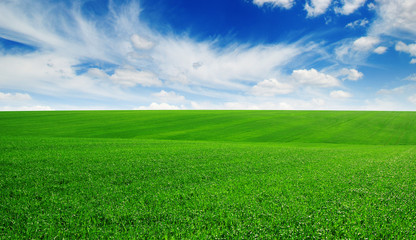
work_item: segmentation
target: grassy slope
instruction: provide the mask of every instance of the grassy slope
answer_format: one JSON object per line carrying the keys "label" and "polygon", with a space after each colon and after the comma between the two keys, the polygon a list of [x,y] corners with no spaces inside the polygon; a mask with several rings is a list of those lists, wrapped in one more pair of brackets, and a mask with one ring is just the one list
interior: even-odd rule
{"label": "grassy slope", "polygon": [[230,143],[155,140],[7,137],[0,140],[0,239],[111,239],[161,239],[165,237],[179,239],[309,239],[313,238],[356,239],[392,239],[415,238],[416,200],[416,158],[414,146],[400,146],[320,144]]}
{"label": "grassy slope", "polygon": [[244,142],[291,142],[373,144],[395,144],[409,145],[416,144],[416,112],[376,112],[330,111],[70,111],[66,112],[6,112],[0,113],[0,132],[5,136],[36,136],[122,138],[186,140],[229,141]]}
{"label": "grassy slope", "polygon": [[416,200],[416,139],[415,112],[325,112],[303,111],[87,111],[79,112],[0,112],[0,239],[80,238],[85,239],[113,238],[118,239],[174,238],[178,239],[235,239],[252,238],[269,239],[348,238],[352,239],[367,238],[374,239],[415,238]]}

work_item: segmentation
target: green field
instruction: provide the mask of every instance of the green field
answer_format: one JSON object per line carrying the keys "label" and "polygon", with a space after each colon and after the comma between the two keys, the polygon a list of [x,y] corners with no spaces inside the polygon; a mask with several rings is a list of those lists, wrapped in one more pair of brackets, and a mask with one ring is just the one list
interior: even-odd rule
{"label": "green field", "polygon": [[328,238],[333,239],[416,239],[416,112],[287,111],[53,111],[49,112],[0,112],[0,239],[132,239],[292,239]]}

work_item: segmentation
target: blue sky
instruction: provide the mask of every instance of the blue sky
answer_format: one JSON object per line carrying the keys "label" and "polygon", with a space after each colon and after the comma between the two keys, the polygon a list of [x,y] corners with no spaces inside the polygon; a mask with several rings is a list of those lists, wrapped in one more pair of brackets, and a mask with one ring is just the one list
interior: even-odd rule
{"label": "blue sky", "polygon": [[412,0],[186,0],[81,0],[77,1],[41,0],[36,1],[6,0],[0,2],[0,110],[136,109],[292,109],[337,110],[416,110],[416,1]]}

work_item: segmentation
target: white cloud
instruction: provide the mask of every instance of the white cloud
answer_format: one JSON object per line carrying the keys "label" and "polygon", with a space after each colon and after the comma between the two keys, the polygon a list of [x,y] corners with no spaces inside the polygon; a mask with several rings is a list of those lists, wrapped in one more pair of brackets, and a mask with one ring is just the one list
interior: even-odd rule
{"label": "white cloud", "polygon": [[[84,17],[80,8],[58,8],[59,12],[47,11],[44,2],[16,0],[14,1],[0,2],[0,11],[6,14],[0,16],[0,25],[3,37],[39,47],[38,51],[24,56],[0,56],[0,86],[5,89],[17,89],[47,96],[54,96],[89,99],[105,99],[105,98],[144,102],[148,101],[148,96],[133,94],[134,90],[125,87],[143,86],[148,87],[156,86],[170,89],[183,94],[189,93],[205,97],[224,99],[239,96],[229,91],[244,93],[249,92],[253,85],[262,80],[278,76],[282,68],[288,65],[299,55],[312,49],[314,44],[306,45],[304,42],[250,45],[238,44],[231,44],[225,47],[218,47],[215,40],[200,42],[186,37],[170,35],[163,36],[151,31],[139,21],[140,7],[132,0],[130,5],[118,5],[110,2],[108,6],[110,23],[103,24],[93,17]],[[154,101],[170,103],[166,98]],[[6,15],[14,21],[9,22]],[[35,13],[30,9],[36,9]],[[83,7],[78,4],[73,5]]]}
{"label": "white cloud", "polygon": [[85,75],[89,76],[89,77],[101,79],[105,79],[109,78],[109,77],[106,72],[100,69],[96,68],[89,68],[86,74]]}
{"label": "white cloud", "polygon": [[224,105],[220,107],[221,109],[234,110],[257,110],[261,109],[260,107],[255,104],[251,103],[239,102],[227,102],[223,104]]}
{"label": "white cloud", "polygon": [[280,7],[287,9],[288,9],[292,8],[295,2],[294,0],[253,0],[253,3],[261,7],[262,6],[265,4],[269,4],[275,7],[277,6]]}
{"label": "white cloud", "polygon": [[412,58],[414,59],[411,59],[410,64],[416,64],[416,58]]}
{"label": "white cloud", "polygon": [[381,46],[377,47],[375,50],[374,48],[374,53],[380,54],[380,55],[385,53],[387,51],[387,47]]}
{"label": "white cloud", "polygon": [[380,39],[376,37],[368,36],[364,37],[363,37],[356,39],[353,43],[353,49],[357,51],[368,51],[375,47],[374,46],[380,42]]}
{"label": "white cloud", "polygon": [[130,39],[134,47],[135,48],[141,50],[139,49],[144,49],[146,50],[151,49],[154,45],[154,43],[136,34],[133,34]]}
{"label": "white cloud", "polygon": [[152,95],[155,96],[161,100],[161,101],[166,102],[183,102],[186,100],[184,96],[180,95],[179,95],[173,91],[167,92],[163,90],[159,91],[161,92],[155,93]]}
{"label": "white cloud", "polygon": [[408,87],[409,86],[399,86],[401,87],[397,87],[392,89],[381,89],[376,93],[379,94],[387,94],[385,95],[392,94],[401,94],[405,93]]}
{"label": "white cloud", "polygon": [[405,78],[405,80],[414,81],[416,81],[416,73],[413,74]]}
{"label": "white cloud", "polygon": [[294,108],[289,104],[283,101],[279,102],[265,102],[259,103],[239,102],[227,102],[225,103],[221,106],[217,107],[217,109],[232,110],[293,110]]}
{"label": "white cloud", "polygon": [[324,106],[326,104],[325,100],[318,98],[314,98],[313,97],[312,102],[315,106]]}
{"label": "white cloud", "polygon": [[370,4],[367,4],[368,9],[371,11],[376,9],[376,5],[372,2],[368,3]]}
{"label": "white cloud", "polygon": [[[0,21],[1,37],[37,47],[37,51],[23,56],[11,55],[0,56],[0,87],[8,89],[18,89],[48,96],[68,96],[76,98],[91,98],[132,99],[136,100],[140,98],[119,88],[120,83],[127,85],[140,84],[146,85],[159,84],[148,72],[147,66],[139,65],[127,58],[130,52],[134,51],[130,38],[132,33],[148,31],[138,22],[139,7],[133,0],[127,5],[114,5],[111,0],[108,6],[110,10],[107,18],[110,24],[99,24],[100,20],[83,16],[80,4],[74,3],[70,8],[61,6],[56,2],[47,6],[45,1],[31,1],[15,0],[13,1],[0,1]],[[76,70],[78,66],[89,65],[85,61],[97,62],[99,67],[102,63],[110,65],[116,68],[120,65],[131,65],[136,69],[144,69],[134,76],[140,79],[135,79],[117,71],[114,77],[114,84],[110,81],[103,81],[109,78],[106,73],[97,67],[93,67],[86,74],[78,75]]]}
{"label": "white cloud", "polygon": [[335,10],[336,12],[344,15],[348,15],[354,12],[365,4],[366,0],[342,0],[343,4],[344,5],[340,8],[335,8]]}
{"label": "white cloud", "polygon": [[339,45],[335,48],[335,54],[336,58],[346,64],[352,65],[356,65],[365,64],[367,57],[376,50],[380,52],[384,49],[382,48],[377,49],[377,45],[381,42],[380,38],[376,36],[366,36],[355,39],[347,39],[343,40],[335,45]]}
{"label": "white cloud", "polygon": [[235,101],[231,102],[227,102],[219,104],[215,104],[208,102],[196,102],[192,101],[191,104],[192,109],[196,109],[217,110],[291,110],[295,109],[291,104],[284,101],[264,102],[265,101],[257,102],[251,102],[243,101],[237,102]]}
{"label": "white cloud", "polygon": [[300,84],[304,86],[328,87],[330,87],[339,86],[340,84],[339,80],[331,75],[319,72],[315,69],[313,68],[309,70],[304,69],[302,70],[294,70],[291,75],[294,80],[295,80]]}
{"label": "white cloud", "polygon": [[29,94],[25,93],[6,93],[0,92],[0,111],[28,111],[49,110],[53,110],[50,106],[39,105]]}
{"label": "white cloud", "polygon": [[330,97],[339,99],[348,98],[352,97],[353,96],[349,93],[341,90],[336,90],[338,91],[333,91],[330,93]]}
{"label": "white cloud", "polygon": [[179,107],[175,105],[171,105],[167,103],[157,103],[153,102],[148,106],[141,106],[137,108],[133,109],[136,110],[179,110],[184,108],[183,106]]}
{"label": "white cloud", "polygon": [[32,100],[31,96],[29,94],[23,93],[6,93],[0,92],[0,102],[5,101],[9,102],[10,101],[25,101]]}
{"label": "white cloud", "polygon": [[332,1],[333,0],[310,0],[310,4],[308,1],[305,5],[305,9],[307,12],[307,16],[310,17],[315,17],[323,14],[326,12]]}
{"label": "white cloud", "polygon": [[416,1],[412,0],[377,0],[376,3],[375,8],[377,12],[377,18],[371,28],[371,33],[375,35],[388,35],[398,37],[404,37],[410,39],[414,39],[416,36]]}
{"label": "white cloud", "polygon": [[0,105],[0,111],[50,111],[55,110],[49,106],[36,105],[34,106],[7,106],[1,107]]}
{"label": "white cloud", "polygon": [[267,79],[261,82],[260,82],[251,89],[251,93],[258,96],[272,96],[280,94],[286,94],[290,93],[294,91],[294,87],[291,84],[279,82],[278,80],[274,79]]}
{"label": "white cloud", "polygon": [[133,69],[126,68],[124,69],[116,69],[113,75],[110,76],[110,79],[116,83],[124,86],[131,87],[135,86],[135,85],[139,84],[146,87],[153,86],[161,86],[162,82],[158,79],[156,75],[150,72],[144,71],[140,71]]}
{"label": "white cloud", "polygon": [[[356,80],[362,77],[358,71],[350,71],[342,77],[333,72],[329,74],[312,69],[302,69],[306,66],[318,66],[326,60],[326,50],[319,45],[305,44],[309,37],[294,43],[284,43],[249,45],[234,43],[221,48],[216,40],[199,41],[171,34],[164,35],[153,32],[140,22],[140,5],[134,0],[127,4],[116,4],[110,0],[108,17],[98,18],[82,15],[82,1],[68,8],[59,7],[50,1],[51,6],[46,6],[46,1],[34,1],[15,0],[11,1],[0,1],[0,19],[1,37],[35,46],[38,51],[22,56],[0,56],[0,89],[16,89],[20,92],[28,92],[34,96],[44,95],[70,99],[92,99],[100,101],[109,99],[127,100],[148,109],[182,109],[181,103],[193,105],[184,96],[190,92],[199,99],[209,99],[222,108],[277,109],[293,108],[299,109],[327,108],[332,103],[326,91],[318,88],[340,86],[345,79]],[[379,40],[377,44],[357,39],[348,39],[344,41],[346,54],[369,54],[373,51],[380,53],[383,49],[378,46],[382,38],[377,32],[369,31],[369,36]],[[309,18],[325,14],[331,7],[331,2],[340,7],[341,1],[321,0],[308,0],[305,6]],[[295,5],[296,0],[254,0],[258,6],[266,4],[289,9]],[[129,88],[137,85],[149,87],[155,86],[170,90],[152,94],[153,89],[146,89],[144,94],[134,94],[135,88]],[[368,23],[368,19],[354,21],[349,27],[365,27]],[[19,106],[45,107],[43,102],[25,102]],[[381,14],[382,5],[392,5],[387,1],[377,0],[377,14]],[[409,20],[400,27],[411,31],[407,26],[414,18],[403,16],[397,17]],[[274,96],[272,103],[264,103],[257,99],[264,100],[263,96]],[[279,77],[289,69],[299,69],[293,71],[291,76]],[[346,5],[358,1],[344,1],[344,13],[348,12]],[[396,4],[401,5],[413,2],[392,0]],[[308,61],[313,53],[318,58],[313,62]],[[289,99],[291,93],[302,100]],[[353,61],[354,67],[362,63]],[[414,14],[406,9],[405,14]],[[415,40],[406,37],[403,41]]]}
{"label": "white cloud", "polygon": [[[264,101],[264,97],[258,100],[246,101],[245,100],[228,102],[216,104],[208,102],[191,102],[191,109],[207,109],[214,110],[212,109],[223,110],[229,109],[236,110],[296,110],[352,110],[363,109],[367,106],[360,105],[354,106],[351,105],[351,102],[343,101],[337,101],[326,94],[320,97],[314,97],[312,98],[308,97],[304,99],[295,98],[273,99],[273,101]],[[376,109],[382,109],[385,106],[372,106],[368,109],[372,109],[378,107],[380,107]]]}
{"label": "white cloud", "polygon": [[416,105],[416,94],[414,95],[413,95],[409,97],[408,96],[408,101],[411,102],[411,103]]}
{"label": "white cloud", "polygon": [[395,45],[395,50],[398,51],[407,53],[414,57],[416,57],[416,42],[415,44],[411,44],[407,45],[404,43],[400,41]]}
{"label": "white cloud", "polygon": [[241,90],[245,91],[249,87],[244,83],[257,82],[261,79],[267,79],[272,76],[276,76],[277,69],[291,62],[293,58],[302,52],[302,48],[296,46],[298,44],[287,45],[283,44],[267,45],[258,45],[251,47],[243,45],[233,45],[221,49],[215,48],[213,42],[196,42],[189,39],[184,38],[180,39],[160,39],[159,43],[151,54],[154,62],[158,66],[160,77],[167,80],[169,85],[185,85],[191,87],[205,87],[218,90],[225,89]]}
{"label": "white cloud", "polygon": [[85,75],[93,78],[104,79],[108,79],[119,85],[129,87],[133,87],[139,84],[146,87],[155,86],[161,86],[162,82],[158,79],[156,75],[150,72],[144,71],[139,71],[135,69],[130,67],[125,67],[127,68],[122,68],[116,69],[112,75],[108,75],[105,71],[97,68],[90,68]]}
{"label": "white cloud", "polygon": [[4,89],[18,89],[21,91],[35,93],[47,96],[53,96],[77,98],[89,98],[130,99],[137,101],[139,97],[121,90],[119,86],[108,80],[108,75],[103,71],[99,69],[91,69],[85,74],[81,75],[77,75],[73,66],[77,65],[81,62],[75,59],[49,53],[35,52],[35,53],[23,55],[10,55],[0,57],[0,86]]}
{"label": "white cloud", "polygon": [[364,27],[368,25],[369,23],[370,22],[366,19],[361,19],[357,20],[353,22],[348,23],[345,27],[347,28],[351,28],[353,29],[357,27]]}
{"label": "white cloud", "polygon": [[347,80],[356,81],[364,76],[363,73],[360,72],[355,69],[350,69],[344,68],[339,72],[339,76],[343,76],[343,80]]}

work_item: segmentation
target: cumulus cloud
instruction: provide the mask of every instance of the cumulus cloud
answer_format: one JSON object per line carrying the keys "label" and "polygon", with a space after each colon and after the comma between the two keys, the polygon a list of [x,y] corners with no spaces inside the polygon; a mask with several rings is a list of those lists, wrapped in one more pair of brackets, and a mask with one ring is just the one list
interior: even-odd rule
{"label": "cumulus cloud", "polygon": [[305,4],[305,9],[307,12],[307,16],[310,17],[315,17],[323,14],[326,12],[332,1],[333,0],[311,0]]}
{"label": "cumulus cloud", "polygon": [[6,93],[0,92],[0,111],[29,111],[50,110],[54,110],[49,106],[39,105],[29,94],[25,93]]}
{"label": "cumulus cloud", "polygon": [[377,37],[370,36],[366,36],[356,39],[353,43],[353,49],[357,51],[368,51],[372,49],[376,45],[380,42],[380,39]]}
{"label": "cumulus cloud", "polygon": [[292,8],[295,2],[294,0],[253,0],[253,3],[261,7],[262,6],[265,4],[269,4],[275,7],[279,7],[283,8],[288,9]]}
{"label": "cumulus cloud", "polygon": [[408,44],[408,45],[400,41],[395,45],[395,50],[400,52],[404,52],[410,54],[410,56],[416,57],[416,43],[414,44]]}
{"label": "cumulus cloud", "polygon": [[330,93],[330,97],[340,99],[349,98],[353,96],[349,93],[341,90],[335,90],[337,91],[333,91]]}
{"label": "cumulus cloud", "polygon": [[335,8],[335,11],[338,13],[345,15],[349,15],[354,12],[365,4],[366,0],[342,0],[343,6],[340,8]]}
{"label": "cumulus cloud", "polygon": [[343,68],[339,73],[339,75],[343,77],[343,80],[347,80],[356,81],[363,77],[364,75],[364,74],[360,72],[355,69],[351,69]]}
{"label": "cumulus cloud", "polygon": [[0,92],[0,102],[3,101],[25,101],[32,100],[31,96],[29,94],[25,93],[6,93]]}
{"label": "cumulus cloud", "polygon": [[377,47],[375,50],[374,48],[374,53],[379,54],[380,54],[380,55],[385,53],[387,51],[387,47],[383,46],[381,46]]}
{"label": "cumulus cloud", "polygon": [[141,106],[137,108],[133,109],[136,110],[179,110],[184,108],[183,106],[179,107],[175,105],[171,105],[167,103],[157,103],[153,102],[148,106]]}
{"label": "cumulus cloud", "polygon": [[133,34],[130,39],[134,47],[135,48],[140,50],[143,49],[147,50],[150,49],[154,46],[154,43],[136,34]]}
{"label": "cumulus cloud", "polygon": [[186,100],[184,96],[180,95],[179,95],[173,91],[167,92],[163,90],[159,91],[161,92],[155,93],[152,95],[160,99],[161,101],[166,102],[183,102]]}
{"label": "cumulus cloud", "polygon": [[[408,44],[408,45],[400,41],[395,45],[395,49],[396,51],[408,53],[411,57],[416,57],[416,43],[414,44]],[[416,58],[412,58],[410,61],[410,64],[416,64]]]}
{"label": "cumulus cloud", "polygon": [[366,27],[369,23],[370,22],[366,19],[360,19],[358,20],[357,20],[353,22],[348,23],[345,27],[347,28],[351,28],[353,29],[359,27]]}
{"label": "cumulus cloud", "polygon": [[313,68],[309,70],[304,69],[300,70],[294,70],[291,75],[294,80],[298,83],[304,86],[328,87],[332,87],[341,85],[338,79],[328,74],[322,73]]}
{"label": "cumulus cloud", "polygon": [[258,96],[273,96],[281,94],[286,94],[290,93],[294,91],[294,87],[291,84],[279,82],[278,80],[271,78],[273,79],[267,79],[261,82],[260,82],[251,89],[251,93]]}

